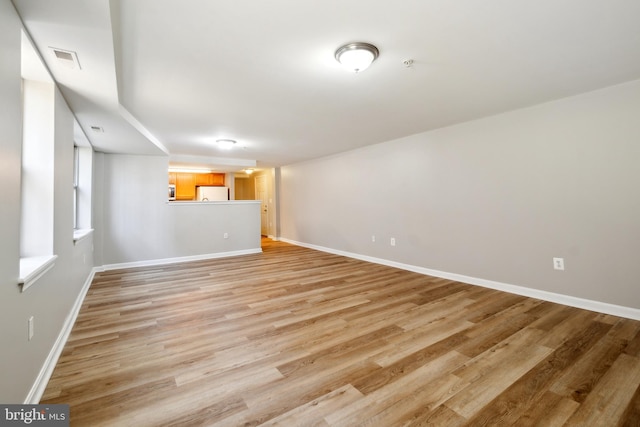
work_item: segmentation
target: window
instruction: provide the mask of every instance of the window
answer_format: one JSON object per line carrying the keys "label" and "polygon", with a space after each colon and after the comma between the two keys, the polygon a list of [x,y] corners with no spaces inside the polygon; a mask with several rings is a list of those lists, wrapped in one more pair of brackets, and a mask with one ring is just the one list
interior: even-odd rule
{"label": "window", "polygon": [[92,166],[93,154],[92,149],[80,127],[76,121],[75,126],[75,138],[73,164],[73,206],[74,216],[73,220],[74,228],[74,243],[89,235],[92,231],[92,224],[91,220],[92,212],[91,208],[92,204],[91,196],[92,182]]}
{"label": "window", "polygon": [[22,64],[23,126],[22,149],[20,246],[20,282],[24,291],[49,269],[53,266],[56,257],[53,253],[54,187],[54,123],[55,85],[27,37],[23,31],[22,52]]}
{"label": "window", "polygon": [[78,204],[79,170],[79,149],[77,145],[74,145],[73,170],[73,226],[74,230],[79,230],[78,219]]}

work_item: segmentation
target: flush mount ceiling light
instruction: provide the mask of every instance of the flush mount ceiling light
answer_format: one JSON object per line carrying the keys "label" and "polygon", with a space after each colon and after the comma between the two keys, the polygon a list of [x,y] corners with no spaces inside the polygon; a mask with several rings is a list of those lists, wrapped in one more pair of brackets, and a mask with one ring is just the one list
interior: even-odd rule
{"label": "flush mount ceiling light", "polygon": [[251,175],[254,171],[253,169],[249,168],[250,169],[245,169],[244,171],[247,175]]}
{"label": "flush mount ceiling light", "polygon": [[219,139],[215,141],[220,149],[228,150],[232,148],[236,143],[236,141],[231,139]]}
{"label": "flush mount ceiling light", "polygon": [[379,51],[374,45],[363,42],[354,42],[340,47],[335,53],[336,60],[350,71],[357,73],[364,70],[369,67],[374,60],[379,56]]}

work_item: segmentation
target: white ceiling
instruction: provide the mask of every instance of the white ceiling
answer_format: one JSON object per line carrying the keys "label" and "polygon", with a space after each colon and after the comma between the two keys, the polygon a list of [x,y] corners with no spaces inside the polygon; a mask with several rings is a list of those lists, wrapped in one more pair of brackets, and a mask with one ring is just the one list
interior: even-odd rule
{"label": "white ceiling", "polygon": [[[91,0],[13,0],[17,10],[95,150],[111,153],[169,154],[176,163],[203,163],[223,165],[227,168],[253,166],[266,167],[281,166],[540,103],[640,78],[640,0],[408,0],[394,1],[341,0],[305,1],[279,0]],[[353,41],[366,41],[379,47],[381,57],[367,70],[359,74],[348,73],[333,59],[336,48]],[[57,63],[49,46],[77,52],[82,69],[71,70]],[[236,139],[238,148],[222,152],[212,143],[218,138]],[[415,61],[409,69],[402,64],[407,58]],[[103,133],[92,132],[91,126],[103,127]]]}

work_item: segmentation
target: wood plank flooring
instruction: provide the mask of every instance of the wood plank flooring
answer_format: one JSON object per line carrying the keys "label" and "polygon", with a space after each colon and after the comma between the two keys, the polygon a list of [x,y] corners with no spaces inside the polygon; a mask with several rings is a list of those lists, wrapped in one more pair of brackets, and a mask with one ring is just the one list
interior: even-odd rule
{"label": "wood plank flooring", "polygon": [[105,272],[95,278],[41,403],[69,403],[72,426],[396,426],[419,425],[448,426],[512,425],[521,426],[640,426],[640,322],[624,319],[391,268],[264,239],[263,253],[215,260]]}

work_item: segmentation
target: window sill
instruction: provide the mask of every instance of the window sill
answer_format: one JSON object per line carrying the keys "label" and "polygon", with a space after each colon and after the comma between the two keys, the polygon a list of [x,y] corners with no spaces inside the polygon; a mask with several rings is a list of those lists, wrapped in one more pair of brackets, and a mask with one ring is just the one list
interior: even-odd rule
{"label": "window sill", "polygon": [[74,244],[84,239],[93,233],[94,229],[75,229],[73,235]]}
{"label": "window sill", "polygon": [[20,274],[19,283],[21,286],[21,292],[23,292],[36,282],[41,277],[54,266],[57,255],[49,255],[45,256],[26,257],[20,259]]}

